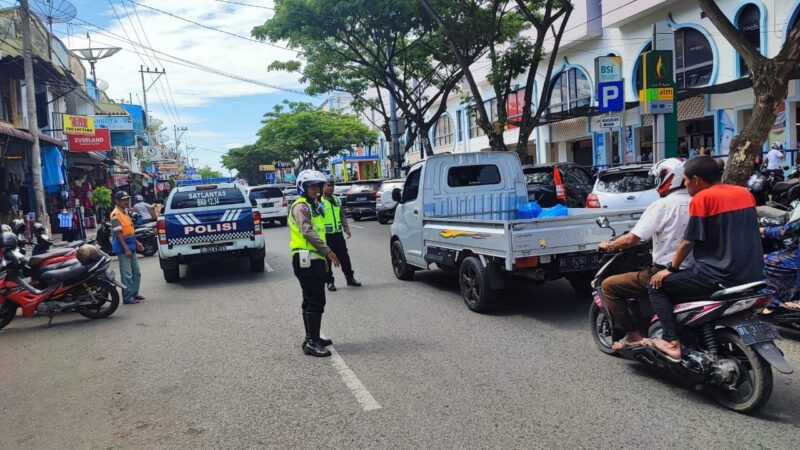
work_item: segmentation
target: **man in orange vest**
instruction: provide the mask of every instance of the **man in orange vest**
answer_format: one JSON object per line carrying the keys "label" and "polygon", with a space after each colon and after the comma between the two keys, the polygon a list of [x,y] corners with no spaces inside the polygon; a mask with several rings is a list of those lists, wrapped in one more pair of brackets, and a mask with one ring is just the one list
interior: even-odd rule
{"label": "man in orange vest", "polygon": [[118,256],[119,261],[121,282],[125,287],[123,291],[123,304],[136,304],[146,299],[139,295],[141,275],[136,253],[143,250],[142,244],[136,239],[134,224],[128,213],[130,205],[130,196],[124,191],[119,191],[114,194],[115,208],[110,214],[112,233],[111,239],[112,249]]}

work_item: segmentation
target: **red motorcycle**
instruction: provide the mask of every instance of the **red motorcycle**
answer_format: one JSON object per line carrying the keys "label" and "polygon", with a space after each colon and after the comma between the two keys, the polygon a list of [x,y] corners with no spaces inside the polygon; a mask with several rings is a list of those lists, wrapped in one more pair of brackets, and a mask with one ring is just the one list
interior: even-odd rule
{"label": "red motorcycle", "polygon": [[[0,239],[0,330],[8,324],[16,317],[17,309],[21,307],[23,317],[30,317],[37,313],[49,317],[48,328],[56,314],[70,311],[74,311],[90,319],[103,319],[114,313],[118,306],[120,299],[113,273],[106,272],[112,260],[108,255],[99,251],[87,253],[95,255],[89,260],[82,261],[78,259],[79,249],[68,248],[52,251],[26,259],[17,248],[17,240],[13,233],[3,233]],[[23,275],[28,273],[32,275],[28,281]]]}

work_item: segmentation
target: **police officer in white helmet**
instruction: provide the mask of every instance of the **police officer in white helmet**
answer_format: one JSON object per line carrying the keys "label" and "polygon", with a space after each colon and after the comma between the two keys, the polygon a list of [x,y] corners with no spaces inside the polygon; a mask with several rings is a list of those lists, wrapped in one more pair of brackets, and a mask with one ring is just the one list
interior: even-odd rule
{"label": "police officer in white helmet", "polygon": [[332,340],[322,339],[320,335],[321,321],[326,301],[325,294],[325,285],[329,261],[339,268],[339,259],[326,244],[325,235],[324,213],[320,201],[323,187],[326,182],[326,176],[317,170],[304,170],[297,176],[296,187],[301,196],[293,203],[288,221],[290,232],[290,250],[294,272],[300,283],[303,297],[302,309],[306,335],[302,347],[305,354],[320,357],[330,356],[330,351],[324,347],[332,345]]}

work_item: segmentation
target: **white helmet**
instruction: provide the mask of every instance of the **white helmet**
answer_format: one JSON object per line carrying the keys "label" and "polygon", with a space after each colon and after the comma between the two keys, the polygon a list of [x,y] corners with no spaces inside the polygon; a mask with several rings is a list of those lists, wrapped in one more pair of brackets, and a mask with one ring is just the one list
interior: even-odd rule
{"label": "white helmet", "polygon": [[656,190],[662,198],[675,190],[684,187],[684,165],[685,159],[676,157],[662,160],[654,165],[650,172],[650,176],[654,178]]}
{"label": "white helmet", "polygon": [[310,183],[324,185],[327,181],[327,177],[321,172],[316,170],[306,169],[301,172],[297,177],[296,182],[296,188],[300,194],[306,194],[305,185]]}

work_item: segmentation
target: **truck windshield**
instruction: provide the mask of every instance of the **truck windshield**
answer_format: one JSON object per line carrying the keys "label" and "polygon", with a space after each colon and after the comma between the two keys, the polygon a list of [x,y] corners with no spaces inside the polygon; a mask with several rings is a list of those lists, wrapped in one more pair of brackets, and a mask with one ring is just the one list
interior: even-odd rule
{"label": "truck windshield", "polygon": [[239,189],[235,188],[222,188],[216,189],[189,191],[178,191],[173,196],[170,206],[172,210],[212,206],[221,206],[245,203],[244,197]]}

